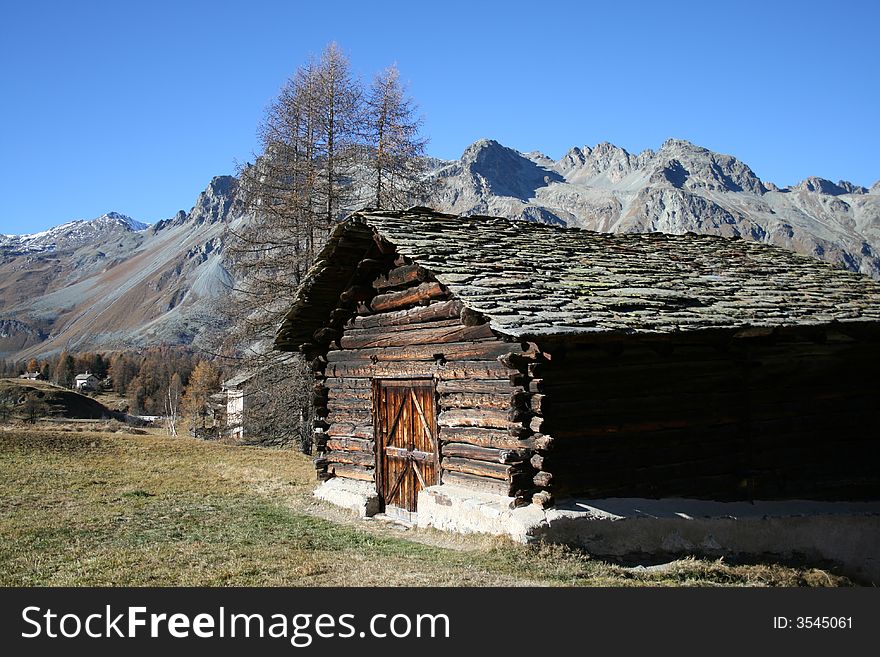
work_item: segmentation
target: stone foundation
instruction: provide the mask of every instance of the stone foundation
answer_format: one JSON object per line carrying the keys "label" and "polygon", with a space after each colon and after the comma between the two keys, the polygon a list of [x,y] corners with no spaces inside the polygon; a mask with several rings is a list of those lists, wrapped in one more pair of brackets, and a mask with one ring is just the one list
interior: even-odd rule
{"label": "stone foundation", "polygon": [[660,561],[686,556],[764,558],[832,566],[844,574],[863,582],[880,583],[880,502],[822,502],[810,501],[736,502],[730,503],[683,499],[639,499],[565,500],[546,510],[533,505],[511,509],[512,498],[488,495],[452,486],[432,486],[420,492],[418,502],[418,525],[452,531],[506,535],[519,542],[545,541],[579,546],[598,557]]}
{"label": "stone foundation", "polygon": [[[410,518],[419,526],[463,533],[484,533],[505,536],[522,543],[542,541],[580,546],[596,557],[654,562],[689,556],[782,560],[833,567],[841,573],[861,582],[880,584],[880,502],[834,502],[800,501],[718,502],[687,499],[647,499],[561,500],[554,508],[542,509],[534,505],[513,508],[513,498],[492,495],[454,486],[438,484],[418,492],[418,512]],[[336,477],[322,483],[315,492],[315,497],[351,510],[366,518],[382,510],[374,484]]]}
{"label": "stone foundation", "polygon": [[353,511],[361,517],[367,517],[372,516],[379,512],[381,507],[379,497],[375,489],[375,483],[360,481],[338,477],[334,477],[324,482],[315,490],[314,497]]}

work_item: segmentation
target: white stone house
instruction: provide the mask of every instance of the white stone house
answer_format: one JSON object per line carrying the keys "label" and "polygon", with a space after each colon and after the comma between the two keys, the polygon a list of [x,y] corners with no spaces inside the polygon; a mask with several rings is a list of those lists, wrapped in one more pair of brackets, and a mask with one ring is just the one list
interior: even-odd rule
{"label": "white stone house", "polygon": [[226,404],[226,423],[227,435],[232,438],[241,440],[244,436],[245,384],[257,374],[255,370],[245,370],[222,383],[222,389],[225,394]]}
{"label": "white stone house", "polygon": [[76,375],[74,382],[74,389],[81,391],[91,391],[96,390],[99,382],[99,379],[88,371],[84,373]]}

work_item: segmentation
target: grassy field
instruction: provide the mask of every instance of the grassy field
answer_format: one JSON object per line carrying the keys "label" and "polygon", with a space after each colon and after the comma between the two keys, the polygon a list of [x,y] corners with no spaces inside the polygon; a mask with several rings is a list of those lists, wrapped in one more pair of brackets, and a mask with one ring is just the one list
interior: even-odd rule
{"label": "grassy field", "polygon": [[98,431],[83,428],[0,427],[0,586],[166,585],[252,586],[389,585],[515,586],[520,585],[711,585],[803,586],[847,585],[849,581],[820,570],[767,565],[738,565],[687,559],[655,572],[606,564],[579,551],[553,546],[521,546],[502,539],[448,534],[431,530],[406,529],[375,521],[360,521],[310,498],[315,476],[309,458],[295,452],[218,444],[157,434],[132,435],[110,425]]}

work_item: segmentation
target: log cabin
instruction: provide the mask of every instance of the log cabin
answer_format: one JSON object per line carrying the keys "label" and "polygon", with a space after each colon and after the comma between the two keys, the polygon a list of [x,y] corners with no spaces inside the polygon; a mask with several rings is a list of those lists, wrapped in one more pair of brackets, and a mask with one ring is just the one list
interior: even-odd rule
{"label": "log cabin", "polygon": [[777,500],[880,500],[876,406],[880,384],[880,283],[785,249],[749,241],[694,234],[607,234],[483,216],[456,216],[414,207],[406,211],[360,211],[337,226],[300,287],[275,340],[276,349],[301,352],[314,365],[316,471],[323,484],[348,482],[376,496],[372,510],[414,515],[430,494],[448,506],[447,490],[498,501],[510,508],[549,508],[565,499],[635,498],[734,501]]}

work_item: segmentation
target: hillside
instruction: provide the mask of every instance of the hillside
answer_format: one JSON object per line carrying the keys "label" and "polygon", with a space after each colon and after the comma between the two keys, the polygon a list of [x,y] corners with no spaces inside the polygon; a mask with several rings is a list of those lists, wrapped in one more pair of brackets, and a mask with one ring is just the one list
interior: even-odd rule
{"label": "hillside", "polygon": [[92,239],[63,239],[49,231],[35,238],[0,243],[0,354],[26,358],[59,350],[122,349],[157,343],[190,344],[210,325],[210,306],[233,282],[221,261],[223,227],[235,221],[235,193],[238,181],[231,177],[219,177],[212,180],[189,213],[183,211],[148,228],[139,230],[130,224],[117,223],[91,232]]}
{"label": "hillside", "polygon": [[108,419],[121,416],[94,399],[71,390],[40,381],[27,381],[15,379],[0,379],[0,405],[9,411],[13,417],[21,417],[27,414],[26,403],[30,400],[35,400],[39,406],[40,416],[74,419]]}

